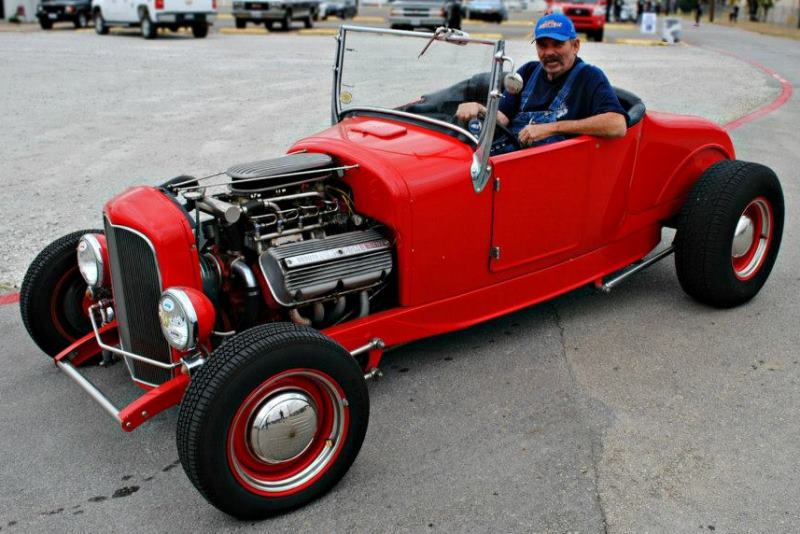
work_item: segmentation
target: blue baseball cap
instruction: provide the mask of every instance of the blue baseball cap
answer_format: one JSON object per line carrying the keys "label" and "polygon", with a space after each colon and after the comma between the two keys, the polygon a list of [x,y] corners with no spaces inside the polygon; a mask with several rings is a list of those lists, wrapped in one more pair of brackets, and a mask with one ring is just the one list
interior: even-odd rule
{"label": "blue baseball cap", "polygon": [[542,17],[537,21],[534,31],[534,41],[541,38],[550,38],[559,41],[565,41],[577,38],[577,34],[573,23],[568,17],[560,13],[553,13]]}

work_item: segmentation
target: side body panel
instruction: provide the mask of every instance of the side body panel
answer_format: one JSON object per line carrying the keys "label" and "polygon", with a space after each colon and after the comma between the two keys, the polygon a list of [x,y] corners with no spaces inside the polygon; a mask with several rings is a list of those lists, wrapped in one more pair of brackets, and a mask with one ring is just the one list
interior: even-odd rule
{"label": "side body panel", "polygon": [[495,273],[511,269],[521,274],[560,263],[600,247],[619,231],[625,217],[631,180],[642,127],[635,125],[623,139],[601,139],[582,136],[559,143],[532,148],[493,158],[496,185],[493,224],[493,246],[498,256],[492,259],[491,268]]}
{"label": "side body panel", "polygon": [[[291,148],[331,154],[343,163],[360,165],[344,177],[352,188],[357,210],[386,224],[396,238],[400,307],[326,330],[351,350],[379,336],[389,345],[462,328],[547,299],[603,277],[647,255],[660,242],[662,222],[677,212],[689,188],[711,162],[733,156],[731,141],[722,129],[704,120],[684,117],[667,119],[655,113],[630,129],[626,138],[611,141],[582,136],[555,146],[537,148],[492,158],[494,176],[502,179],[499,193],[489,187],[475,194],[467,174],[472,151],[456,139],[413,125],[380,118],[352,117],[317,135],[300,141]],[[514,252],[506,265],[491,266],[489,255],[493,242],[493,223],[498,225],[494,238],[501,236]],[[384,138],[366,133],[374,123],[400,125],[404,134]],[[541,233],[550,232],[540,241],[518,226],[532,216]],[[546,170],[548,165],[576,172],[567,176]],[[498,211],[509,209],[507,221]]]}

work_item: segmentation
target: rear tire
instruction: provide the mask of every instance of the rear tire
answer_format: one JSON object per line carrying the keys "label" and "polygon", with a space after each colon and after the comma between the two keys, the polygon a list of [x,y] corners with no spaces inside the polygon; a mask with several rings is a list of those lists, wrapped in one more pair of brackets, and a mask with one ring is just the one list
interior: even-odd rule
{"label": "rear tire", "polygon": [[245,29],[247,24],[247,23],[246,19],[237,18],[236,20],[235,18],[235,27],[238,29]]}
{"label": "rear tire", "polygon": [[149,40],[156,38],[157,34],[157,27],[150,18],[147,11],[143,11],[140,15],[140,21],[141,33],[144,38]]}
{"label": "rear tire", "polygon": [[62,237],[45,247],[36,257],[27,270],[20,289],[20,311],[23,323],[30,336],[43,352],[53,357],[79,338],[91,332],[91,325],[83,309],[84,298],[87,286],[78,269],[76,253],[78,242],[83,235],[89,233],[103,234],[101,230],[92,229],[74,232]]}
{"label": "rear tire", "polygon": [[46,18],[39,18],[40,27],[44,30],[48,30],[52,29],[53,25],[52,21]]}
{"label": "rear tire", "polygon": [[706,170],[692,189],[678,218],[675,242],[675,264],[679,281],[685,292],[700,302],[719,308],[730,308],[747,302],[757,294],[769,276],[780,248],[784,218],[784,200],[779,180],[772,170],[762,165],[734,160],[725,160],[716,163]]}
{"label": "rear tire", "polygon": [[312,29],[314,25],[312,16],[308,15],[303,21],[304,23],[304,27],[307,29]]}
{"label": "rear tire", "polygon": [[192,26],[192,33],[195,38],[205,38],[208,34],[209,26],[207,22],[203,21],[197,23]]}
{"label": "rear tire", "polygon": [[[189,479],[206,499],[223,512],[242,519],[259,519],[294,509],[319,497],[333,487],[347,471],[359,452],[367,429],[369,410],[368,392],[361,368],[346,350],[316,330],[287,323],[270,323],[249,329],[226,340],[192,378],[180,406],[177,428],[177,444],[180,461]],[[282,423],[268,426],[267,421]]]}

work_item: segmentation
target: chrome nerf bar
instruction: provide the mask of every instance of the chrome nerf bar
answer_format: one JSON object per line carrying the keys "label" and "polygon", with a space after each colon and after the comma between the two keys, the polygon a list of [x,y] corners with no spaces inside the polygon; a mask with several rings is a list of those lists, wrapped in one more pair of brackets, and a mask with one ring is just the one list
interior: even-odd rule
{"label": "chrome nerf bar", "polygon": [[[121,412],[108,397],[86,378],[66,359],[56,360],[56,365],[64,372],[86,392],[109,414],[119,423],[122,424]],[[100,348],[132,359],[140,361],[166,369],[173,369],[184,364],[184,359],[172,364],[167,364],[111,346],[103,342],[95,317],[95,313],[101,306],[110,304],[106,302],[96,304],[89,307],[89,316],[96,342]]]}
{"label": "chrome nerf bar", "polygon": [[71,378],[99,404],[108,413],[121,425],[120,411],[100,390],[78,372],[76,368],[71,363],[64,361],[56,361],[57,366]]}
{"label": "chrome nerf bar", "polygon": [[665,258],[674,253],[674,246],[670,245],[670,246],[656,254],[652,257],[637,264],[599,286],[600,292],[609,293],[613,288],[632,275],[651,266],[657,262]]}

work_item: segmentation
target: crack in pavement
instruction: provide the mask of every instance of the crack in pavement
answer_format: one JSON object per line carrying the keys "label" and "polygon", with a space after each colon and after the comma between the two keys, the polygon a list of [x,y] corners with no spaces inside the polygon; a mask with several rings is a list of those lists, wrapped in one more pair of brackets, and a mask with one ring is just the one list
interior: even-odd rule
{"label": "crack in pavement", "polygon": [[561,347],[561,353],[567,372],[569,376],[576,402],[576,411],[580,419],[581,425],[586,428],[589,434],[590,452],[595,499],[598,508],[600,513],[602,530],[602,534],[608,534],[608,527],[606,517],[606,513],[599,489],[599,470],[598,466],[599,446],[599,434],[597,437],[588,423],[586,399],[579,387],[575,374],[568,357],[565,336],[565,328],[556,304],[553,302],[549,302],[555,322],[559,332],[559,339]]}

